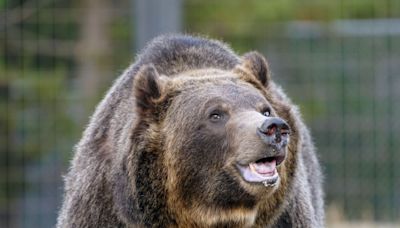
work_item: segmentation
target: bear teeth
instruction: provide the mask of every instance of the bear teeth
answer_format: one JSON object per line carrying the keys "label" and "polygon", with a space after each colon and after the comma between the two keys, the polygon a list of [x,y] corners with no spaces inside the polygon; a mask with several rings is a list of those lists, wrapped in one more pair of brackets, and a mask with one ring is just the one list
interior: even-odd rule
{"label": "bear teeth", "polygon": [[269,157],[265,157],[260,159],[254,162],[257,163],[269,163],[275,160],[276,162],[276,166],[280,166],[280,165],[285,159],[285,155],[281,155],[279,156]]}

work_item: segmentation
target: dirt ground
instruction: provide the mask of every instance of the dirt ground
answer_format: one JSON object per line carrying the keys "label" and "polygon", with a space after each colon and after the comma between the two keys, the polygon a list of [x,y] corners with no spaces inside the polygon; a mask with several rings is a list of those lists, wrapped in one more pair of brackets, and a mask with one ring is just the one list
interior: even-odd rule
{"label": "dirt ground", "polygon": [[346,217],[341,209],[340,205],[339,205],[332,204],[327,207],[326,214],[326,227],[329,228],[400,228],[400,221],[395,222],[391,223],[387,222],[376,222],[371,219],[374,216],[371,216],[371,212],[365,211],[363,218],[359,221],[347,221]]}
{"label": "dirt ground", "polygon": [[368,222],[341,222],[337,223],[329,223],[327,224],[327,228],[400,228],[400,224],[379,223]]}

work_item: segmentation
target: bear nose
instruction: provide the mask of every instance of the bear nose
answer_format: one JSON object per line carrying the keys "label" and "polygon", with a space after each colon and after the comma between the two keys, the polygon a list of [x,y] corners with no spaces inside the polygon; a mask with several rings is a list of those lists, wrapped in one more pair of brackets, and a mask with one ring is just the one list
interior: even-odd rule
{"label": "bear nose", "polygon": [[275,144],[280,143],[282,142],[282,138],[287,138],[287,137],[290,133],[290,129],[288,124],[282,119],[277,117],[270,117],[265,120],[259,128],[259,132],[263,134],[261,135],[267,136],[266,139],[268,144]]}

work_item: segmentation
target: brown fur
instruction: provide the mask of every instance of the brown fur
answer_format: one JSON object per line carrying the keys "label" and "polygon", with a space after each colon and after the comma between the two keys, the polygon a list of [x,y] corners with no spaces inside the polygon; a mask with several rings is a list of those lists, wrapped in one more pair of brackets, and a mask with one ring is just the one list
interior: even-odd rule
{"label": "brown fur", "polygon": [[[251,52],[240,58],[223,44],[217,41],[187,36],[165,36],[153,40],[133,64],[117,81],[97,108],[77,147],[70,171],[66,177],[65,199],[58,220],[57,227],[322,227],[324,218],[320,169],[310,135],[301,118],[298,110],[278,85],[272,81],[266,60],[259,53]],[[291,131],[284,162],[277,168],[281,181],[276,187],[265,187],[261,184],[245,182],[235,168],[236,162],[250,159],[270,149],[256,134],[255,119],[267,119],[260,114],[265,107],[271,110],[271,114],[286,121]],[[221,119],[209,120],[211,110],[217,110]]]}

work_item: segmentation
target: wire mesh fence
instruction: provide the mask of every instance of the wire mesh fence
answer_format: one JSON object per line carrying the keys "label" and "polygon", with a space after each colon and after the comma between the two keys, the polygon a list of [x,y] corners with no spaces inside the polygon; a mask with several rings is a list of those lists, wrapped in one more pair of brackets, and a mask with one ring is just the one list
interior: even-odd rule
{"label": "wire mesh fence", "polygon": [[[267,1],[245,1],[229,5],[228,1],[205,1],[187,0],[182,2],[184,31],[207,34],[211,37],[220,38],[232,44],[232,48],[242,53],[255,49],[263,53],[269,61],[275,80],[282,85],[294,102],[298,104],[305,120],[312,132],[324,170],[327,214],[335,219],[399,223],[400,213],[400,120],[400,18],[400,5],[395,0],[375,1],[365,1],[364,5],[356,1],[331,1],[327,4],[309,0],[300,7],[296,1],[284,1],[278,4]],[[6,227],[53,227],[61,201],[62,187],[62,175],[66,170],[72,154],[73,146],[78,140],[91,112],[105,90],[134,57],[132,42],[136,36],[132,31],[133,6],[128,0],[115,3],[104,1],[0,1],[0,199],[0,223]],[[340,15],[326,18],[320,12],[334,12],[337,9]],[[356,10],[351,15],[351,8],[367,8],[367,12]],[[82,79],[83,74],[96,77]],[[97,37],[103,37],[100,41],[93,41]]]}
{"label": "wire mesh fence", "polygon": [[[398,187],[400,183],[399,155],[399,112],[400,78],[397,74],[400,69],[399,34],[393,34],[390,30],[397,21],[380,21],[387,29],[378,35],[375,31],[374,21],[339,21],[345,26],[351,28],[351,32],[344,34],[339,31],[328,36],[322,32],[317,36],[310,34],[304,34],[299,37],[281,37],[266,46],[265,51],[270,58],[275,71],[275,79],[283,83],[287,91],[300,106],[306,120],[311,128],[326,175],[325,187],[327,195],[327,206],[335,205],[348,219],[391,220],[398,220],[400,213],[400,194]],[[368,34],[359,35],[359,28],[366,24],[371,28]],[[331,25],[324,25],[328,31]],[[289,29],[297,29],[289,24]]]}

